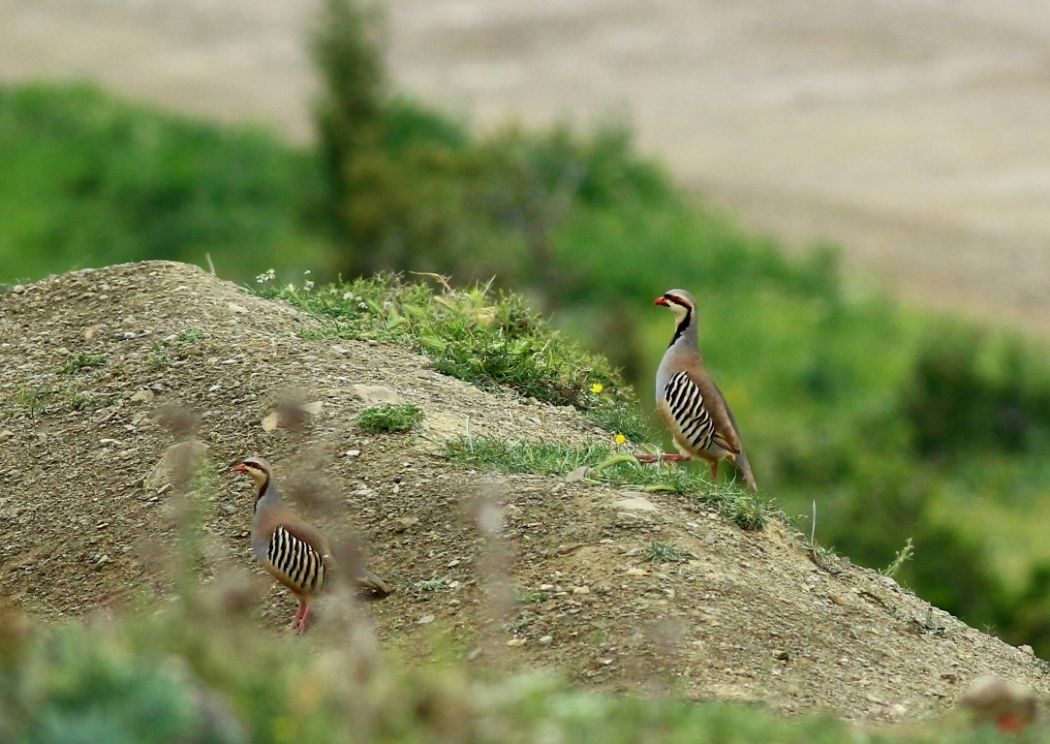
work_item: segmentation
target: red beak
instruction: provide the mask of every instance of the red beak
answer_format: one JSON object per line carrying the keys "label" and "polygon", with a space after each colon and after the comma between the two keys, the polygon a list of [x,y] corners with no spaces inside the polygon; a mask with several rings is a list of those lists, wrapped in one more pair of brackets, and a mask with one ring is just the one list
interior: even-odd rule
{"label": "red beak", "polygon": [[249,471],[246,466],[242,463],[239,463],[231,467],[231,471],[236,472],[243,472],[245,473]]}
{"label": "red beak", "polygon": [[660,306],[669,306],[670,303],[668,301],[664,296],[660,296],[654,300],[653,304]]}

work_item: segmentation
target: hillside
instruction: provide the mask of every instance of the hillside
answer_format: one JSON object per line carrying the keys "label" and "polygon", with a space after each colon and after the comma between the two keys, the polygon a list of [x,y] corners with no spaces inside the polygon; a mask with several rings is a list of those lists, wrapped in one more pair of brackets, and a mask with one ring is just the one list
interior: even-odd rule
{"label": "hillside", "polygon": [[[398,588],[391,597],[367,605],[383,643],[420,660],[430,655],[436,637],[446,637],[454,653],[468,653],[489,608],[483,543],[467,508],[482,491],[496,493],[502,503],[510,579],[520,600],[512,621],[498,630],[508,665],[560,669],[573,680],[617,691],[668,683],[689,697],[763,701],[783,713],[827,709],[859,721],[912,720],[943,710],[976,676],[989,671],[1049,693],[1043,663],[935,609],[886,577],[835,559],[813,560],[797,534],[774,520],[765,531],[746,532],[724,520],[716,509],[685,497],[658,493],[624,493],[564,478],[480,473],[448,460],[442,445],[465,435],[577,444],[609,437],[576,412],[485,391],[427,369],[427,359],[402,348],[364,342],[308,340],[320,321],[286,304],[264,300],[189,265],[150,262],[75,272],[11,290],[0,297],[0,485],[0,516],[8,526],[0,552],[0,591],[27,614],[48,620],[89,616],[136,600],[147,587],[166,587],[161,547],[175,538],[168,493],[144,485],[172,439],[153,414],[163,404],[186,406],[202,418],[198,434],[218,467],[253,452],[267,456],[284,476],[321,467],[341,496],[338,512],[321,515],[330,532],[355,531],[367,543],[370,566]],[[246,537],[252,501],[246,486],[221,468],[220,497],[208,505],[209,569],[217,575],[229,564],[251,567]],[[355,385],[384,385],[425,412],[420,431],[413,435],[366,436],[353,421],[365,404],[350,389]],[[305,431],[265,430],[260,423],[290,389],[323,406]],[[280,633],[295,607],[287,594],[268,587],[261,622]],[[653,541],[675,546],[690,559],[656,565],[645,554]]]}

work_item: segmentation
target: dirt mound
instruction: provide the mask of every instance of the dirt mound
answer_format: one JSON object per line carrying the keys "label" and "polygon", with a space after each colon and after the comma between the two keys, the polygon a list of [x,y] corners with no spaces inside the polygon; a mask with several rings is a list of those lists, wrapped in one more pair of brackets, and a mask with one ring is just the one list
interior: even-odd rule
{"label": "dirt mound", "polygon": [[[0,567],[0,590],[26,611],[44,618],[77,617],[119,601],[140,588],[164,583],[152,549],[173,539],[167,492],[157,492],[148,476],[173,440],[152,414],[163,403],[179,403],[201,415],[200,438],[217,464],[260,452],[286,474],[305,462],[319,462],[342,496],[339,513],[326,518],[328,529],[351,527],[368,542],[371,567],[399,589],[388,599],[368,605],[384,641],[419,656],[427,654],[437,627],[469,643],[490,606],[481,569],[483,542],[467,513],[481,486],[501,495],[511,579],[519,599],[514,616],[499,631],[509,662],[556,668],[578,680],[617,690],[667,684],[693,697],[760,700],[786,712],[823,707],[860,720],[912,719],[939,711],[979,674],[990,671],[1050,692],[1041,662],[935,609],[885,577],[834,559],[814,562],[795,533],[778,524],[758,533],[743,532],[704,505],[673,495],[624,493],[558,478],[484,475],[443,459],[440,443],[469,432],[509,439],[535,437],[571,443],[602,434],[573,411],[488,393],[427,369],[425,359],[402,348],[358,342],[303,340],[319,322],[294,308],[261,299],[188,265],[150,262],[56,276],[0,296]],[[367,436],[353,424],[364,403],[350,392],[354,384],[386,385],[425,411],[421,432],[412,436]],[[249,567],[250,494],[231,477],[208,509],[206,531],[237,561]],[[264,430],[260,422],[290,387],[323,407],[306,431]],[[272,588],[263,613],[264,622],[281,628],[295,607],[289,595]],[[653,541],[676,547],[687,560],[653,564],[646,555]]]}

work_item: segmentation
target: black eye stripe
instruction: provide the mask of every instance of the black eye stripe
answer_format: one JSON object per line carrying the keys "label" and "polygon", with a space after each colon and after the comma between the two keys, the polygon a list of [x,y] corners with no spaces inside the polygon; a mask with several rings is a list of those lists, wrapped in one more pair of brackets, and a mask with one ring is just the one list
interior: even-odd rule
{"label": "black eye stripe", "polygon": [[687,309],[688,310],[692,308],[690,304],[681,298],[674,295],[665,294],[664,297],[667,300]]}

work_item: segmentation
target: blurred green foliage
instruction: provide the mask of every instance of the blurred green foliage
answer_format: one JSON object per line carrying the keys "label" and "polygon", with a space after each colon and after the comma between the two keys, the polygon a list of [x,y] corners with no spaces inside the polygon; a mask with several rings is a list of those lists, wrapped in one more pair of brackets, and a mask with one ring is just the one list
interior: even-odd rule
{"label": "blurred green foliage", "polygon": [[86,85],[30,85],[18,87],[0,86],[0,159],[4,174],[0,181],[0,281],[38,278],[46,273],[152,258],[176,259],[205,265],[209,252],[218,272],[245,275],[245,260],[284,268],[307,267],[326,260],[329,247],[301,227],[306,204],[321,188],[312,158],[280,144],[261,131],[229,130],[211,124],[160,114],[116,100]]}
{"label": "blurred green foliage", "polygon": [[854,726],[825,714],[782,718],[757,705],[691,702],[671,695],[640,697],[585,691],[545,674],[499,675],[497,666],[444,662],[412,665],[391,656],[380,657],[366,629],[321,637],[319,628],[305,640],[260,631],[254,618],[233,612],[222,589],[182,601],[164,602],[164,609],[124,619],[23,631],[21,620],[5,612],[0,630],[0,741],[30,744],[179,744],[290,744],[301,741],[379,743],[467,742],[509,744],[536,742],[716,742],[730,744],[991,744],[1045,741],[1047,730],[1040,724],[1019,735],[1002,734],[990,727],[972,728],[961,714],[908,727]]}
{"label": "blurred green foliage", "polygon": [[[430,298],[389,303],[373,292],[354,304],[355,279],[313,291],[294,286],[273,293],[332,316],[331,336],[399,338],[431,356],[439,369],[482,384],[504,385],[544,400],[588,408],[588,385],[597,379],[619,397],[602,425],[637,442],[645,439],[653,372],[672,330],[671,319],[648,302],[672,286],[690,289],[700,300],[704,356],[737,415],[759,483],[808,535],[811,501],[817,501],[816,539],[867,565],[886,566],[910,536],[915,556],[899,568],[898,580],[974,625],[993,627],[1007,639],[1050,651],[1047,593],[1050,544],[1044,536],[1050,475],[1050,369],[1045,348],[1014,337],[904,310],[843,280],[832,249],[819,248],[803,259],[788,259],[772,241],[743,232],[727,217],[696,206],[658,167],[634,154],[627,133],[615,127],[584,135],[564,127],[537,133],[513,127],[482,136],[442,114],[392,94],[382,64],[382,29],[375,15],[343,0],[329,0],[313,46],[324,86],[317,110],[317,153],[299,152],[255,131],[232,131],[134,107],[82,87],[0,88],[0,153],[7,177],[0,182],[0,280],[9,281],[87,265],[159,257],[203,262],[209,252],[221,274],[243,280],[272,266],[283,283],[309,265],[319,281],[387,269],[442,272],[464,288],[496,276],[495,289],[514,289],[507,316],[488,319],[472,290],[458,290],[451,308]],[[625,407],[634,397],[596,356],[567,357],[580,366],[551,367],[549,348],[511,327],[537,316],[551,312],[564,335],[611,359],[641,394],[643,417]]]}

